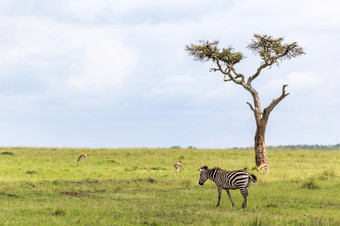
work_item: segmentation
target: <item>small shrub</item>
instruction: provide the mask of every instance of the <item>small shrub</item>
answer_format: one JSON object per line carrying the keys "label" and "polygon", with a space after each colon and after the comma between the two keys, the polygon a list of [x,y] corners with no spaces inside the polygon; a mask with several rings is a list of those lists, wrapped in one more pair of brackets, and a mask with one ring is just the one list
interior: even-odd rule
{"label": "small shrub", "polygon": [[37,172],[33,170],[28,170],[27,169],[26,174],[37,174]]}
{"label": "small shrub", "polygon": [[256,218],[249,222],[248,221],[246,225],[253,226],[260,226],[265,225],[263,221],[262,221],[260,217],[256,217]]}
{"label": "small shrub", "polygon": [[62,184],[62,181],[57,179],[58,180],[54,180],[51,182],[55,185],[59,185]]}
{"label": "small shrub", "polygon": [[168,170],[166,168],[162,167],[152,167],[151,170]]}
{"label": "small shrub", "polygon": [[0,192],[0,196],[14,197],[18,197],[16,194],[12,193],[4,192]]}
{"label": "small shrub", "polygon": [[55,210],[52,215],[58,216],[62,215],[65,215],[66,213],[66,212],[63,208],[59,208]]}
{"label": "small shrub", "polygon": [[313,179],[315,178],[310,178],[304,182],[302,186],[303,189],[311,189],[311,190],[315,189],[319,189],[319,187],[315,180]]}
{"label": "small shrub", "polygon": [[334,169],[330,169],[326,170],[326,168],[323,173],[323,175],[330,177],[332,177],[336,176],[335,170]]}
{"label": "small shrub", "polygon": [[155,226],[162,225],[156,222],[152,222],[144,221],[143,224],[146,225]]}
{"label": "small shrub", "polygon": [[153,178],[149,177],[147,181],[150,183],[155,183],[156,182]]}
{"label": "small shrub", "polygon": [[14,155],[14,153],[10,152],[1,152],[2,155]]}
{"label": "small shrub", "polygon": [[294,178],[296,179],[291,179],[290,182],[294,184],[296,184],[300,182],[298,178]]}
{"label": "small shrub", "polygon": [[115,160],[106,160],[110,163],[117,164],[121,164]]}
{"label": "small shrub", "polygon": [[28,188],[29,189],[34,188],[37,186],[32,182],[23,182],[20,186],[23,188]]}
{"label": "small shrub", "polygon": [[336,176],[336,173],[334,169],[325,169],[320,177],[320,180],[328,180]]}
{"label": "small shrub", "polygon": [[267,204],[266,207],[269,208],[278,208],[278,204],[269,203],[271,204]]}
{"label": "small shrub", "polygon": [[86,178],[80,181],[81,184],[99,184],[100,182],[100,180],[98,179],[94,179]]}

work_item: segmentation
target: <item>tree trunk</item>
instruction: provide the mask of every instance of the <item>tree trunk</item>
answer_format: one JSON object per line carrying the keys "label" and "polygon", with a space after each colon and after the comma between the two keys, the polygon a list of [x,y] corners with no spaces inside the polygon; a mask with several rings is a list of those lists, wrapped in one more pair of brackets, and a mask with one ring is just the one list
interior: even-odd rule
{"label": "tree trunk", "polygon": [[254,148],[255,150],[255,159],[257,167],[264,163],[268,163],[266,150],[265,141],[265,136],[267,120],[264,122],[263,122],[258,125],[257,126],[255,137],[254,136],[255,144]]}

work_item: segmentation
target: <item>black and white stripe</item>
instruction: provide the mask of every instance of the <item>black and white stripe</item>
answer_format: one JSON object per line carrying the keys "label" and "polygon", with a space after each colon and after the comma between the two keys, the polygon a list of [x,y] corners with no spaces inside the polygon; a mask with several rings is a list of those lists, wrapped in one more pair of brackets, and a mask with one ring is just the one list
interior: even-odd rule
{"label": "black and white stripe", "polygon": [[207,179],[214,181],[218,189],[218,201],[217,206],[220,206],[220,201],[222,189],[225,189],[232,204],[234,207],[234,203],[232,200],[229,190],[239,189],[244,198],[244,201],[242,206],[244,209],[247,205],[248,188],[252,180],[255,184],[257,180],[256,176],[244,170],[228,171],[223,170],[217,167],[210,169],[206,166],[204,166],[199,169],[201,173],[200,174],[199,184],[202,186]]}

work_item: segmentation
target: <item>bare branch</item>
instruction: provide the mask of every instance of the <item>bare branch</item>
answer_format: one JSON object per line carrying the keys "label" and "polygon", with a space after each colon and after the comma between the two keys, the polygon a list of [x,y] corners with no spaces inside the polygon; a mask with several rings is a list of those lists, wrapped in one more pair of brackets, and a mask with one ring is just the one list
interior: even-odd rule
{"label": "bare branch", "polygon": [[269,66],[269,65],[265,63],[263,64],[257,69],[256,73],[248,78],[247,83],[249,85],[251,85],[251,82],[258,77],[263,69]]}
{"label": "bare branch", "polygon": [[210,70],[208,71],[213,72],[220,71],[220,69],[214,68],[210,68]]}
{"label": "bare branch", "polygon": [[286,96],[290,94],[288,92],[286,95],[285,89],[288,85],[283,85],[282,92],[282,94]]}
{"label": "bare branch", "polygon": [[244,75],[236,72],[235,68],[231,65],[227,68],[231,68],[230,69],[233,73],[235,75],[235,79],[241,78],[241,81],[244,81]]}
{"label": "bare branch", "polygon": [[287,91],[284,89],[289,85],[283,85],[282,89],[282,93],[281,96],[276,99],[275,99],[264,109],[263,113],[264,113],[266,117],[268,117],[271,111],[275,108],[277,104],[287,96],[290,94],[285,92]]}
{"label": "bare branch", "polygon": [[[225,81],[232,81],[237,84],[242,85],[242,82],[238,80],[230,73],[232,69],[235,70],[232,66],[233,65],[228,65],[227,70],[223,70],[223,69],[218,58],[214,58],[214,60],[215,60],[219,70],[225,75],[224,80]],[[226,80],[225,77],[227,76],[230,78]]]}
{"label": "bare branch", "polygon": [[224,82],[228,82],[233,80],[231,79],[226,79],[227,75],[224,75]]}
{"label": "bare branch", "polygon": [[248,102],[246,102],[250,107],[250,108],[254,113],[255,111],[255,110],[252,105]]}

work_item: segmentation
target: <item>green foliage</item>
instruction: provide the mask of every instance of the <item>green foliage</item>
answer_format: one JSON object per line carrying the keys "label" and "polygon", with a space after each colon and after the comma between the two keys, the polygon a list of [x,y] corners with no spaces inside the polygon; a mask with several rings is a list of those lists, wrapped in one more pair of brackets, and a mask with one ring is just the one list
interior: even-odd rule
{"label": "green foliage", "polygon": [[[271,168],[270,174],[259,174],[254,169],[253,149],[215,150],[189,149],[60,149],[38,148],[1,148],[15,155],[0,155],[0,225],[141,225],[145,224],[158,225],[322,225],[340,225],[339,211],[340,205],[340,151],[301,151],[268,150]],[[211,167],[217,166],[229,170],[246,168],[258,177],[258,182],[249,187],[248,206],[245,210],[241,207],[243,199],[239,191],[230,191],[236,206],[232,208],[226,193],[222,193],[221,206],[216,208],[217,192],[215,185],[209,180],[203,187],[198,185],[199,175],[198,168],[203,165]],[[180,157],[184,160],[178,175],[174,175],[173,163]],[[80,153],[86,153],[90,156],[87,161],[76,163]],[[30,170],[38,173],[29,174]]]}
{"label": "green foliage", "polygon": [[[274,38],[268,35],[264,35],[254,34],[254,38],[251,42],[247,47],[250,50],[261,57],[263,61],[259,69],[260,70],[271,65],[276,64],[278,65],[280,61],[297,57],[297,56],[305,54],[303,48],[299,46],[296,42],[290,43],[283,43],[284,37]],[[234,50],[232,47],[224,48],[220,49],[218,45],[219,45],[219,41],[215,41],[211,42],[202,40],[200,40],[198,45],[192,44],[186,45],[185,49],[190,55],[194,57],[194,60],[199,61],[205,62],[211,60],[219,65],[223,65],[228,69],[234,71],[233,66],[241,61],[244,57],[242,53]],[[218,68],[212,68],[211,71],[223,71],[220,67]],[[225,70],[224,73],[228,74],[227,70]],[[256,78],[259,75],[255,75]]]}
{"label": "green foliage", "polygon": [[309,178],[302,184],[302,188],[309,189],[318,189],[320,188],[318,184],[317,183],[315,178]]}
{"label": "green foliage", "polygon": [[33,170],[28,170],[27,169],[26,174],[37,174],[37,172]]}
{"label": "green foliage", "polygon": [[303,48],[299,47],[296,42],[285,44],[283,43],[284,37],[274,38],[268,35],[264,35],[254,34],[254,38],[250,44],[248,45],[248,49],[252,50],[255,54],[259,54],[263,61],[263,65],[279,64],[279,60],[282,61],[286,59],[290,59],[296,57],[300,55],[305,54]]}
{"label": "green foliage", "polygon": [[198,61],[206,61],[210,60],[214,61],[218,60],[221,62],[225,63],[225,65],[234,65],[240,62],[244,57],[242,53],[240,52],[235,52],[233,48],[232,47],[224,48],[221,49],[218,47],[219,41],[214,41],[212,42],[200,40],[198,45],[194,45],[194,44],[187,45],[185,50],[189,52],[190,55],[194,56],[194,59]]}
{"label": "green foliage", "polygon": [[62,208],[57,208],[53,213],[52,215],[57,215],[55,216],[61,215],[65,215],[66,213],[66,211]]}

